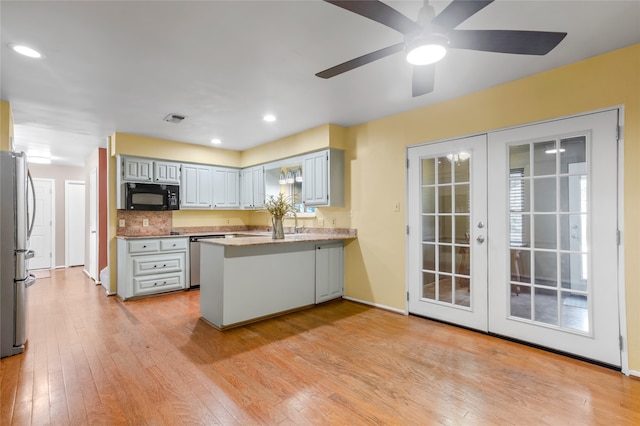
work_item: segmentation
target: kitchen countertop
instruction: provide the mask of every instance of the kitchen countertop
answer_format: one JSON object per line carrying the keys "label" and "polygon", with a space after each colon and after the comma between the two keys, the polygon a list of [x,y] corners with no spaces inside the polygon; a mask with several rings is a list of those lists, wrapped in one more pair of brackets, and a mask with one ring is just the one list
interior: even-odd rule
{"label": "kitchen countertop", "polygon": [[250,246],[272,244],[282,244],[302,242],[334,241],[351,239],[355,238],[355,235],[322,233],[311,233],[285,234],[285,239],[272,239],[271,233],[267,234],[266,233],[253,235],[250,233],[241,233],[234,237],[207,239],[200,240],[201,243],[222,245],[225,246]]}
{"label": "kitchen countertop", "polygon": [[308,229],[307,232],[286,234],[284,240],[273,240],[271,237],[271,232],[245,231],[209,232],[181,232],[177,234],[150,235],[140,236],[118,236],[115,238],[127,240],[158,238],[181,238],[199,236],[226,236],[226,238],[214,238],[210,240],[200,240],[204,242],[229,246],[237,246],[290,243],[294,242],[331,241],[354,239],[357,233],[355,229],[340,229],[322,228],[317,230]]}

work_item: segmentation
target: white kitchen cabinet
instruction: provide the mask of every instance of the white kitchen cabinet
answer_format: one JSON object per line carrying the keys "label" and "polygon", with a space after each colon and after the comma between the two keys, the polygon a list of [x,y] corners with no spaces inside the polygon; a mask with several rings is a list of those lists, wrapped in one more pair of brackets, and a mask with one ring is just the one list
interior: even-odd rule
{"label": "white kitchen cabinet", "polygon": [[135,182],[153,182],[153,160],[151,159],[128,157],[122,157],[120,161],[122,166],[122,180],[126,182],[128,181]]}
{"label": "white kitchen cabinet", "polygon": [[306,206],[344,206],[344,152],[336,149],[330,149],[308,154],[303,157],[303,200]]}
{"label": "white kitchen cabinet", "polygon": [[320,303],[343,296],[344,278],[344,251],[342,242],[331,242],[333,243],[319,244],[315,245],[315,290],[316,294],[315,299],[315,303]]}
{"label": "white kitchen cabinet", "polygon": [[182,237],[167,238],[117,239],[118,277],[117,293],[121,298],[126,299],[145,296],[178,290],[186,288],[189,276],[188,265],[188,238]]}
{"label": "white kitchen cabinet", "polygon": [[153,173],[154,182],[159,183],[176,184],[180,184],[180,164],[178,163],[154,160],[153,165],[154,175]]}
{"label": "white kitchen cabinet", "polygon": [[240,208],[239,189],[239,170],[237,169],[220,167],[213,167],[213,208]]}
{"label": "white kitchen cabinet", "polygon": [[211,209],[213,205],[212,200],[213,168],[205,165],[191,164],[182,164],[180,197],[181,209]]}
{"label": "white kitchen cabinet", "polygon": [[122,182],[144,182],[151,183],[180,184],[180,164],[166,161],[135,157],[121,156],[119,159],[118,164],[121,168],[119,175]]}
{"label": "white kitchen cabinet", "polygon": [[241,204],[244,209],[258,209],[264,207],[265,199],[265,171],[264,166],[256,166],[247,169],[243,169],[241,173],[241,196],[242,200]]}

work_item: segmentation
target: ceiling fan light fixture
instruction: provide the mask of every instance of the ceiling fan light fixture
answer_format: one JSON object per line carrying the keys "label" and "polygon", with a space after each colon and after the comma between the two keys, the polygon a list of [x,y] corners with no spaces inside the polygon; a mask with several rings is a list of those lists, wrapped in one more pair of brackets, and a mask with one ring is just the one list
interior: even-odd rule
{"label": "ceiling fan light fixture", "polygon": [[443,44],[429,40],[421,40],[421,41],[410,46],[409,47],[406,59],[411,65],[427,65],[435,63],[441,60],[445,56],[447,52],[446,48]]}

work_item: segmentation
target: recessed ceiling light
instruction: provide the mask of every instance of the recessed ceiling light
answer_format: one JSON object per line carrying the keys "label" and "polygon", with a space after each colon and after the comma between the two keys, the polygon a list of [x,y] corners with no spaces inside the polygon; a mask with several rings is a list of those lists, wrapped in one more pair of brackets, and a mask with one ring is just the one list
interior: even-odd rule
{"label": "recessed ceiling light", "polygon": [[264,122],[265,121],[268,122],[272,122],[276,121],[276,117],[275,116],[271,114],[268,114],[263,117]]}
{"label": "recessed ceiling light", "polygon": [[211,138],[211,143],[214,144],[221,144],[222,141],[220,139],[216,138],[212,139]]}
{"label": "recessed ceiling light", "polygon": [[27,46],[21,45],[11,44],[7,45],[13,50],[18,53],[25,56],[32,58],[43,58],[44,56],[39,52]]}

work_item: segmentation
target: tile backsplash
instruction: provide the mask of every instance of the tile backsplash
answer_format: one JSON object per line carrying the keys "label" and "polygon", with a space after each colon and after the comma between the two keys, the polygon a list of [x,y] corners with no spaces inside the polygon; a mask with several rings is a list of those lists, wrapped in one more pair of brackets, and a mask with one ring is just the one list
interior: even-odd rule
{"label": "tile backsplash", "polygon": [[[117,210],[117,215],[118,219],[116,236],[149,236],[168,235],[172,230],[172,211],[139,211]],[[148,226],[144,226],[146,218],[148,221]],[[124,220],[124,226],[120,226],[121,220]]]}

